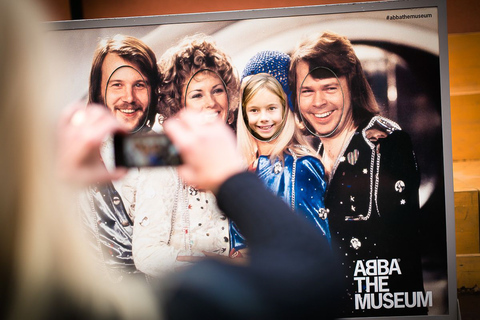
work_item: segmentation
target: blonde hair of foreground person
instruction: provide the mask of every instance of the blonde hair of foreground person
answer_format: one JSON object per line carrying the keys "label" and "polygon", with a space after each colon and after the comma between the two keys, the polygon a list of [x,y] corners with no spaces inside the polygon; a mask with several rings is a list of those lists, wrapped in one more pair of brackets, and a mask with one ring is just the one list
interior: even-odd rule
{"label": "blonde hair of foreground person", "polygon": [[130,282],[104,285],[103,279],[98,277],[87,247],[80,234],[81,224],[74,219],[76,206],[71,188],[67,188],[55,179],[55,166],[54,133],[56,117],[45,97],[55,97],[54,92],[45,85],[52,83],[47,78],[50,71],[44,46],[45,38],[36,13],[38,9],[34,2],[22,0],[0,0],[0,89],[2,100],[0,104],[0,181],[0,263],[1,286],[0,319],[17,319],[68,318],[72,316],[89,319],[137,319],[158,318],[157,303],[146,285]]}

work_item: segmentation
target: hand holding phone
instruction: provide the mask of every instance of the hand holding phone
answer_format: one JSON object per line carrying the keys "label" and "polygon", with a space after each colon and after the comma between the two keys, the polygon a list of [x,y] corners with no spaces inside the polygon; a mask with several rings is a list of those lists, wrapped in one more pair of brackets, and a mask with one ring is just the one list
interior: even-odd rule
{"label": "hand holding phone", "polygon": [[116,120],[104,106],[91,104],[86,107],[84,102],[77,102],[65,108],[62,113],[58,121],[56,150],[57,154],[56,172],[59,178],[64,182],[77,186],[84,187],[98,182],[102,183],[121,178],[126,174],[127,170],[124,168],[118,168],[112,171],[107,170],[102,160],[100,153],[100,148],[105,138],[114,132],[126,132],[126,128]]}

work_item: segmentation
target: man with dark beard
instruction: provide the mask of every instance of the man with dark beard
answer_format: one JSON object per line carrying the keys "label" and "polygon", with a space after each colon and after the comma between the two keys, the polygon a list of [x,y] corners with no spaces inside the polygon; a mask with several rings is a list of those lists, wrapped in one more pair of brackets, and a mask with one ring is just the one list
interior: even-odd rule
{"label": "man with dark beard", "polygon": [[117,35],[112,38],[102,40],[95,51],[90,75],[89,96],[88,102],[106,105],[117,119],[132,131],[137,131],[152,124],[155,114],[155,106],[157,99],[158,72],[156,58],[152,50],[140,40],[130,36]]}

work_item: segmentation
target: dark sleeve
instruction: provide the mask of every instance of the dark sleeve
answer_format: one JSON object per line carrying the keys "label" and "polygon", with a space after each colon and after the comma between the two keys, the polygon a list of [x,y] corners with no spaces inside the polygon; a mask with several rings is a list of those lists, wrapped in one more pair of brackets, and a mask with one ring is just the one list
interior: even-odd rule
{"label": "dark sleeve", "polygon": [[254,173],[241,173],[227,180],[221,187],[217,195],[218,206],[230,218],[235,221],[249,242],[251,262],[249,273],[252,282],[256,284],[256,290],[280,311],[282,317],[290,318],[295,315],[299,316],[299,310],[307,315],[320,311],[323,318],[327,319],[335,304],[335,298],[340,287],[338,268],[336,261],[325,237],[320,234],[313,226],[293,213],[283,201],[270,193]]}
{"label": "dark sleeve", "polygon": [[260,250],[263,256],[263,250],[273,250],[279,246],[286,246],[281,249],[298,248],[305,245],[304,251],[312,250],[309,254],[323,250],[327,243],[323,238],[316,235],[313,228],[296,217],[288,206],[282,200],[271,193],[253,173],[242,173],[231,178],[222,185],[217,195],[217,201],[220,209],[238,225],[247,240],[248,238],[251,251]]}
{"label": "dark sleeve", "polygon": [[389,251],[384,254],[388,257],[400,259],[403,273],[402,277],[390,280],[390,288],[397,288],[396,291],[424,291],[421,256],[420,233],[419,223],[420,219],[419,193],[420,177],[410,138],[408,134],[402,131],[395,131],[384,140],[380,142],[380,162],[378,196],[378,210],[384,224],[380,232],[384,233],[383,239],[388,242]]}
{"label": "dark sleeve", "polygon": [[378,210],[381,217],[385,218],[387,223],[394,227],[401,223],[413,226],[417,225],[419,210],[419,193],[420,177],[411,141],[409,135],[403,131],[395,131],[385,139],[380,140],[379,152],[380,154],[380,163],[378,193]]}

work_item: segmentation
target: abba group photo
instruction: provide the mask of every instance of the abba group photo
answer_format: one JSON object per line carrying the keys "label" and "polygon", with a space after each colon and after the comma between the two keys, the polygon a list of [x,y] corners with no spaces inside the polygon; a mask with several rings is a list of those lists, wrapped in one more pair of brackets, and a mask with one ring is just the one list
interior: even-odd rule
{"label": "abba group photo", "polygon": [[[245,170],[255,173],[269,190],[287,203],[294,215],[298,215],[320,234],[339,260],[344,280],[339,318],[366,317],[433,316],[449,314],[447,234],[440,55],[438,11],[433,7],[316,14],[300,14],[266,17],[232,18],[233,14],[179,15],[177,19],[148,17],[136,19],[136,23],[101,20],[56,28],[49,32],[49,38],[59,55],[58,67],[64,85],[59,94],[60,107],[76,99],[102,105],[138,139],[123,151],[133,164],[124,178],[110,183],[93,185],[79,194],[79,215],[105,274],[114,283],[133,277],[160,282],[170,274],[211,256],[221,256],[231,264],[249,264],[249,240],[238,226],[218,208],[214,194],[184,182],[177,173],[178,160],[174,147],[162,135],[164,122],[175,117],[185,109],[200,112],[206,125],[212,121],[223,121],[235,132],[238,152]],[[101,155],[106,168],[114,168],[118,161],[113,138],[102,143]],[[145,139],[156,135],[163,137],[160,143]]]}

